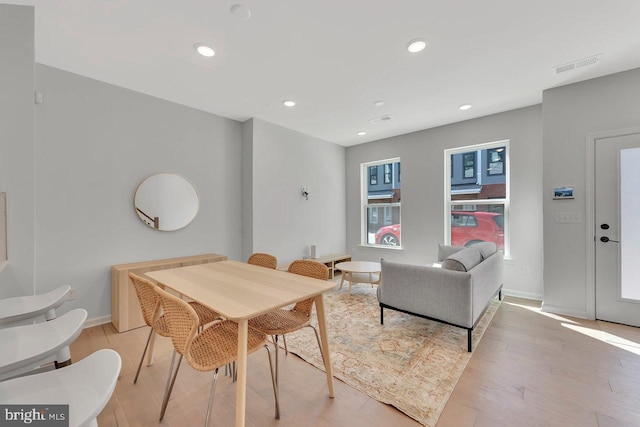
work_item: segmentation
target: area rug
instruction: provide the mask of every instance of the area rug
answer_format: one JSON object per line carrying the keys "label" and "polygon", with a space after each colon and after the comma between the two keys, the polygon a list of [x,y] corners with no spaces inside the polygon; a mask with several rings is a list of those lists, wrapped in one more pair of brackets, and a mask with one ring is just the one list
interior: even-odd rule
{"label": "area rug", "polygon": [[[384,325],[380,325],[380,310],[374,289],[367,285],[356,285],[349,296],[345,289],[330,291],[324,295],[330,345],[332,366],[334,376],[376,400],[393,406],[424,425],[430,427],[435,425],[447,401],[472,354],[467,351],[467,330],[386,309],[384,313]],[[288,350],[320,369],[324,370],[322,361],[313,332],[306,328],[286,336]],[[495,298],[472,334],[474,349],[501,303]]]}

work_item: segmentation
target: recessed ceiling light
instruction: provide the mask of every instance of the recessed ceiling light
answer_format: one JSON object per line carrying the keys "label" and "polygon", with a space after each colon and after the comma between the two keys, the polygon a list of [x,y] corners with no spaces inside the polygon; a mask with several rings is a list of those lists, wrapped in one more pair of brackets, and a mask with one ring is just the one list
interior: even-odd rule
{"label": "recessed ceiling light", "polygon": [[462,111],[470,109],[473,106],[470,104],[463,104],[463,105],[458,106],[459,110],[464,110]]}
{"label": "recessed ceiling light", "polygon": [[206,45],[202,44],[196,44],[195,47],[198,53],[203,56],[208,57],[212,57],[215,55],[215,51],[210,47]]}
{"label": "recessed ceiling light", "polygon": [[407,50],[411,53],[416,53],[421,51],[426,47],[426,43],[424,40],[420,39],[414,39],[407,44]]}
{"label": "recessed ceiling light", "polygon": [[286,107],[292,107],[296,105],[296,102],[292,100],[284,100],[283,103]]}
{"label": "recessed ceiling light", "polygon": [[379,107],[384,105],[384,102],[380,100],[379,101],[375,101],[373,104],[374,106]]}
{"label": "recessed ceiling light", "polygon": [[241,20],[248,20],[251,16],[251,11],[245,6],[241,4],[235,4],[231,6],[230,11],[232,15]]}
{"label": "recessed ceiling light", "polygon": [[360,131],[356,133],[358,134],[356,135],[362,136],[366,135],[366,132],[364,131]]}

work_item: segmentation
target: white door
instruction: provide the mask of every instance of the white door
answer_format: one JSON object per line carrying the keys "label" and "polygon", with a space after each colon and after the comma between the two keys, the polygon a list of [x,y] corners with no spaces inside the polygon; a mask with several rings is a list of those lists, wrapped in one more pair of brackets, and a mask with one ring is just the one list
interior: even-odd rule
{"label": "white door", "polygon": [[640,134],[595,139],[595,241],[596,315],[597,319],[636,326],[640,326]]}

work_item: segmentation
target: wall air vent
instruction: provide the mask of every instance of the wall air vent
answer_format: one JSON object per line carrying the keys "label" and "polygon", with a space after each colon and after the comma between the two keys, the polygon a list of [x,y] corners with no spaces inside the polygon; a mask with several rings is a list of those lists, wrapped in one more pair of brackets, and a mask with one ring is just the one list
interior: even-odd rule
{"label": "wall air vent", "polygon": [[392,119],[390,115],[387,114],[376,118],[370,119],[369,122],[373,124],[378,124],[383,122],[388,121]]}
{"label": "wall air vent", "polygon": [[554,67],[556,74],[559,74],[565,72],[570,71],[587,66],[595,64],[599,62],[603,54],[598,54],[593,56],[592,56],[575,61]]}

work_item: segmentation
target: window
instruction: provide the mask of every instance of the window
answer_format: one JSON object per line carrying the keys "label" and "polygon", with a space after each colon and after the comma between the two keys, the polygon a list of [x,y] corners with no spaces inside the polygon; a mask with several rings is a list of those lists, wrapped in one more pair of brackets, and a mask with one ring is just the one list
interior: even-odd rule
{"label": "window", "polygon": [[386,184],[390,184],[392,181],[392,165],[390,164],[385,164],[384,167],[384,183]]}
{"label": "window", "polygon": [[[488,241],[493,242],[509,256],[509,177],[508,154],[509,140],[476,145],[476,146],[445,150],[445,177],[446,181],[445,202],[445,242],[458,246],[467,246],[476,242]],[[455,158],[460,166],[460,156],[462,160],[462,168],[457,169]],[[464,180],[475,176],[475,183]]]}
{"label": "window", "polygon": [[504,175],[504,147],[498,147],[500,148],[487,149],[487,172],[489,176],[498,175]]}
{"label": "window", "polygon": [[476,152],[468,153],[463,154],[463,162],[464,178],[474,178],[476,175]]}
{"label": "window", "polygon": [[378,224],[378,211],[377,209],[373,209],[369,211],[370,217],[370,223],[373,224]]}
{"label": "window", "polygon": [[377,166],[373,166],[369,168],[369,184],[372,185],[377,185]]}
{"label": "window", "polygon": [[[400,158],[395,158],[374,162],[366,163],[361,165],[362,187],[362,244],[367,246],[388,247],[399,247],[401,242],[400,233],[401,192],[400,183]],[[377,172],[380,165],[384,176],[380,182],[377,178]]]}

